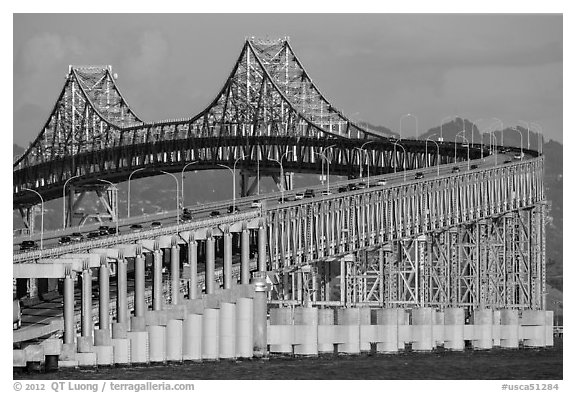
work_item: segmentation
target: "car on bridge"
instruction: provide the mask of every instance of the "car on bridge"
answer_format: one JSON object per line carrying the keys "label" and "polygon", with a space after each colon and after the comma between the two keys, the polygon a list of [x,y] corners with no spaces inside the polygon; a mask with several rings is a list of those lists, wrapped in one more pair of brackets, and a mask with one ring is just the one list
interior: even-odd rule
{"label": "car on bridge", "polygon": [[63,244],[67,244],[71,242],[72,241],[70,236],[63,236],[59,239],[58,243],[62,245]]}
{"label": "car on bridge", "polygon": [[218,211],[212,211],[210,214],[211,217],[219,216],[220,214],[220,212]]}
{"label": "car on bridge", "polygon": [[184,221],[191,221],[193,218],[192,214],[189,208],[184,208],[181,216],[181,220]]}
{"label": "car on bridge", "polygon": [[143,226],[139,224],[134,224],[130,226],[130,229],[134,232],[140,232],[143,228]]}
{"label": "car on bridge", "polygon": [[97,238],[101,236],[100,233],[100,231],[93,231],[89,233],[88,233],[87,237],[88,239],[92,239]]}
{"label": "car on bridge", "polygon": [[322,196],[324,196],[333,195],[331,194],[333,193],[328,190],[323,190],[321,193]]}
{"label": "car on bridge", "polygon": [[307,189],[304,194],[304,198],[313,198],[315,197],[315,193],[313,189]]}
{"label": "car on bridge", "polygon": [[424,174],[421,172],[417,172],[415,175],[415,179],[418,180],[418,179],[422,179],[424,178]]}
{"label": "car on bridge", "polygon": [[300,192],[295,194],[295,200],[300,200],[304,199],[305,195],[304,193]]}
{"label": "car on bridge", "polygon": [[256,200],[252,202],[251,207],[254,208],[262,208],[262,202],[258,200]]}
{"label": "car on bridge", "polygon": [[376,183],[377,186],[385,186],[387,183],[387,181],[385,180],[378,180]]}
{"label": "car on bridge", "polygon": [[73,242],[80,242],[84,240],[84,236],[82,233],[78,232],[75,232],[70,235],[70,240]]}
{"label": "car on bridge", "polygon": [[162,227],[162,223],[157,221],[151,223],[150,228],[154,228],[153,229]]}
{"label": "car on bridge", "polygon": [[21,243],[20,248],[21,251],[29,251],[38,249],[38,246],[36,242],[31,240],[26,240]]}
{"label": "car on bridge", "polygon": [[478,165],[474,164],[470,166],[470,169],[473,170],[478,169]]}
{"label": "car on bridge", "polygon": [[453,167],[452,169],[452,173],[458,173],[460,172],[460,168],[458,167]]}
{"label": "car on bridge", "polygon": [[98,230],[100,234],[100,236],[106,236],[110,234],[109,232],[110,228],[109,226],[100,226]]}

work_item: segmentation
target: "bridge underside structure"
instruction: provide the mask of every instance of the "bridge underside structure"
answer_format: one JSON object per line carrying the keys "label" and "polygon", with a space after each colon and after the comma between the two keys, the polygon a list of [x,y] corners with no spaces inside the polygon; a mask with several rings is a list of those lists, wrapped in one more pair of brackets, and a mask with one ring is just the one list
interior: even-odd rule
{"label": "bridge underside structure", "polygon": [[[268,302],[282,305],[313,304],[326,306],[435,307],[542,309],[546,308],[545,233],[547,210],[543,184],[543,157],[529,150],[523,160],[487,166],[483,158],[494,153],[483,146],[442,143],[437,146],[423,141],[389,139],[350,121],[324,98],[308,76],[287,40],[271,41],[247,40],[229,78],[215,100],[202,113],[187,119],[146,123],[133,113],[116,86],[109,67],[72,67],[59,100],[39,137],[14,165],[14,208],[26,209],[38,203],[35,195],[22,188],[37,190],[47,200],[61,198],[66,181],[75,187],[89,187],[100,179],[116,183],[127,180],[134,170],[146,168],[134,174],[133,178],[158,175],[159,171],[178,172],[189,162],[198,161],[191,169],[213,169],[239,162],[237,167],[249,176],[257,167],[273,173],[282,161],[284,172],[320,172],[323,153],[331,160],[330,173],[356,178],[360,168],[369,169],[375,180],[394,172],[408,171],[409,181],[282,203],[260,209],[258,227],[228,215],[225,221],[240,232],[248,228],[258,251],[258,271],[267,272],[273,287]],[[162,228],[163,237],[170,233],[183,248],[213,248],[212,237],[223,236],[218,218],[201,223]],[[156,232],[136,233],[42,251],[45,257],[96,252],[155,240]],[[414,172],[438,165],[460,165],[468,158],[480,168],[414,180]],[[15,255],[14,263],[36,263],[40,257],[37,251]],[[223,254],[225,267],[232,259],[232,252]],[[187,251],[188,263],[195,263],[194,251]],[[118,219],[110,202],[110,219]],[[72,191],[69,205],[76,203]]]}

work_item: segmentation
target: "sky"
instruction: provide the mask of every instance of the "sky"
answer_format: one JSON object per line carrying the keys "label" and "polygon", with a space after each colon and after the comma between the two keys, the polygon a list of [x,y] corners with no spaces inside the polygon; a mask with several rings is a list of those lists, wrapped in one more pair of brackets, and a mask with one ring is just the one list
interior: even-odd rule
{"label": "sky", "polygon": [[486,129],[496,122],[493,117],[501,119],[506,126],[520,124],[520,120],[540,123],[547,138],[562,141],[562,14],[107,14],[13,14],[13,90],[14,142],[25,147],[38,135],[60,93],[69,65],[110,64],[119,77],[117,83],[131,107],[145,122],[193,116],[209,104],[223,85],[237,58],[247,36],[278,38],[288,36],[293,47],[314,82],[328,100],[352,119],[399,130],[401,117],[408,113],[414,114],[402,120],[403,135],[414,135],[417,127],[420,133],[455,115],[478,121],[480,129]]}

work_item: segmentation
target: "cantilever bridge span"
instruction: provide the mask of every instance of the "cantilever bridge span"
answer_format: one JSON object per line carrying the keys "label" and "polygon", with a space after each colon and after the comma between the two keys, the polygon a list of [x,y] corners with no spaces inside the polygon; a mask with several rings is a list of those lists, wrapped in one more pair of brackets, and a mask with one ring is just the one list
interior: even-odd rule
{"label": "cantilever bridge span", "polygon": [[[395,140],[378,135],[347,119],[319,93],[286,40],[267,42],[248,40],[219,96],[200,114],[188,119],[145,124],[124,101],[108,68],[72,68],[62,93],[40,136],[14,165],[14,207],[36,204],[33,194],[21,188],[31,188],[52,199],[60,196],[65,182],[78,175],[78,185],[100,179],[118,182],[125,180],[134,170],[148,167],[175,172],[191,161],[200,161],[193,169],[210,169],[239,160],[240,166],[252,171],[257,163],[278,169],[276,161],[284,159],[286,171],[320,171],[320,152],[331,158],[331,172],[353,177],[361,166],[370,167],[374,187],[344,188],[358,180],[341,183],[310,199],[277,202],[278,195],[263,197],[267,202],[259,209],[191,222],[48,249],[42,252],[34,251],[14,255],[15,275],[21,279],[69,278],[93,268],[91,254],[103,255],[96,265],[105,268],[148,253],[165,253],[178,262],[180,249],[190,271],[187,280],[188,296],[194,297],[202,290],[209,294],[215,290],[214,265],[218,253],[224,266],[223,288],[231,288],[230,270],[235,252],[240,253],[242,283],[247,283],[249,259],[255,249],[259,271],[272,276],[269,303],[331,306],[432,307],[443,309],[451,307],[542,310],[546,308],[545,231],[547,209],[543,184],[543,158],[538,152],[525,150],[520,159],[506,162],[504,148],[442,143],[437,147],[421,141]],[[173,281],[172,302],[179,298],[180,266],[172,264]],[[205,288],[198,287],[196,277],[198,263],[205,264]],[[139,177],[157,175],[157,170],[141,171]],[[424,173],[424,178],[415,178],[416,171]]]}

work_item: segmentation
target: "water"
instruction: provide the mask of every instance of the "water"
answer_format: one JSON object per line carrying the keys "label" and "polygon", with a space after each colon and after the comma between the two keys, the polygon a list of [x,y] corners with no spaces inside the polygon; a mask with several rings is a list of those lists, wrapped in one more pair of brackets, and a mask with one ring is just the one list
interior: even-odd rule
{"label": "water", "polygon": [[147,366],[132,368],[108,368],[67,370],[43,374],[15,374],[13,379],[51,379],[66,380],[70,379],[141,380],[190,380],[291,379],[351,379],[355,380],[384,379],[414,380],[419,379],[457,380],[479,379],[494,380],[563,380],[562,368],[563,358],[562,340],[556,339],[555,347],[546,349],[533,349],[477,351],[469,350],[459,353],[439,350],[431,353],[406,352],[395,355],[364,354],[356,356],[323,356],[316,358],[272,358],[268,360],[248,360],[174,364]]}

